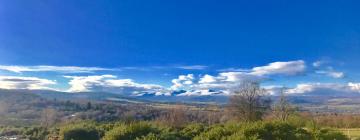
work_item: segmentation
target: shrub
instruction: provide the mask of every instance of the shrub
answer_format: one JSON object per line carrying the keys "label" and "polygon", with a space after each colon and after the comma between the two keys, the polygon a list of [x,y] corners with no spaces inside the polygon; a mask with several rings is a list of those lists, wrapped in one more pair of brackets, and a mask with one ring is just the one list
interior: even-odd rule
{"label": "shrub", "polygon": [[95,124],[90,122],[86,123],[86,122],[82,123],[70,125],[67,125],[60,128],[60,140],[100,140],[100,136]]}
{"label": "shrub", "polygon": [[128,125],[121,125],[117,126],[113,129],[105,133],[104,140],[133,140],[137,138],[141,138],[141,137],[146,135],[152,132],[157,133],[158,130],[157,130],[147,123],[134,123],[127,126]]}
{"label": "shrub", "polygon": [[314,132],[316,133],[313,133],[313,139],[316,140],[348,140],[350,139],[346,137],[343,133],[335,131],[333,131],[329,129],[321,129]]}
{"label": "shrub", "polygon": [[30,140],[46,140],[47,138],[47,134],[48,136],[49,132],[46,128],[40,127],[29,127],[31,128],[26,128],[28,129],[24,130],[23,136],[24,135]]}
{"label": "shrub", "polygon": [[187,138],[183,136],[175,130],[168,128],[163,129],[165,128],[161,129],[160,135],[159,133],[158,136],[161,140],[183,140]]}
{"label": "shrub", "polygon": [[287,123],[279,122],[265,123],[267,122],[256,122],[252,123],[232,124],[227,124],[224,126],[217,126],[212,128],[208,131],[202,133],[193,139],[200,140],[237,140],[255,140],[259,139],[270,140],[285,140],[289,139],[294,140],[307,140],[311,139],[311,134],[302,128],[298,128]]}
{"label": "shrub", "polygon": [[158,138],[158,136],[153,133],[149,133],[148,135],[144,136],[143,136],[140,138],[136,138],[136,140],[160,140],[162,139]]}
{"label": "shrub", "polygon": [[205,126],[201,124],[191,124],[189,125],[188,125],[184,128],[182,129],[180,133],[181,133],[181,135],[185,137],[187,139],[191,139],[196,136],[203,132],[205,130]]}
{"label": "shrub", "polygon": [[217,125],[215,126],[214,126],[207,131],[195,137],[194,136],[194,140],[220,140],[220,139],[229,135],[231,135],[231,132],[227,130],[227,129],[222,126],[218,125]]}

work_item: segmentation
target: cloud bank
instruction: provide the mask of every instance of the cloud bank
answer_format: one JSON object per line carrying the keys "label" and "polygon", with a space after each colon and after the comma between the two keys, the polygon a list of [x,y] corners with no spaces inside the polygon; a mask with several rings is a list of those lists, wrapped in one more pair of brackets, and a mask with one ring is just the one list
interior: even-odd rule
{"label": "cloud bank", "polygon": [[186,90],[187,92],[180,95],[208,95],[216,92],[208,92],[211,91],[217,91],[223,94],[230,94],[232,89],[238,86],[244,82],[250,82],[248,81],[257,82],[262,82],[268,78],[265,76],[277,75],[292,76],[300,74],[304,72],[306,67],[305,62],[301,60],[296,61],[280,62],[274,62],[269,64],[265,66],[255,67],[250,70],[246,71],[236,71],[222,72],[215,76],[207,74],[201,76],[196,79],[193,74],[181,75],[176,79],[171,80],[173,84],[172,89],[175,90]]}
{"label": "cloud bank", "polygon": [[355,94],[359,94],[360,92],[360,83],[351,83],[351,82],[346,84],[332,83],[308,83],[298,84],[296,87],[286,90],[287,95],[288,94],[299,94],[318,95],[338,95],[338,96],[350,94],[355,93]]}
{"label": "cloud bank", "polygon": [[[249,69],[237,69],[233,68],[220,70],[218,74],[202,74],[198,75],[192,74],[188,74],[180,75],[171,80],[172,86],[166,87],[160,85],[139,83],[131,79],[121,79],[114,75],[99,75],[77,76],[63,76],[69,80],[67,92],[109,92],[127,95],[142,95],[146,94],[157,95],[197,96],[208,95],[230,95],[232,89],[247,81],[263,82],[276,76],[282,76],[289,77],[302,75],[307,72],[328,76],[334,78],[343,78],[345,74],[342,72],[336,71],[330,66],[324,66],[329,62],[317,61],[312,64],[314,71],[307,70],[306,63],[302,60],[295,60],[297,61],[273,62],[263,66],[254,67]],[[294,87],[284,89],[284,92],[291,95],[306,95],[308,94],[315,95],[319,94],[324,95],[339,95],[356,94],[360,93],[360,83],[348,83],[344,84],[334,83],[302,83],[298,84]],[[139,67],[125,67],[117,69],[112,69],[96,67],[57,66],[10,66],[0,65],[0,70],[5,70],[18,73],[27,72],[48,72],[71,73],[95,73],[98,71],[133,70],[137,70]],[[6,76],[0,76],[0,88],[5,89],[41,89],[56,90],[49,87],[58,83],[54,80],[50,80],[36,77]],[[150,67],[154,69],[160,69],[169,68],[173,69],[196,70],[206,69],[206,66],[198,65],[190,66],[153,67]],[[262,86],[272,95],[278,95],[283,88],[280,86]]]}
{"label": "cloud bank", "polygon": [[[91,92],[96,91],[111,92],[130,95],[155,94],[156,95],[171,95],[172,92],[182,90],[187,91],[178,95],[180,96],[197,95],[209,95],[220,94],[225,95],[230,94],[231,89],[246,81],[253,81],[260,82],[268,78],[265,76],[277,75],[292,76],[300,74],[304,72],[306,67],[305,62],[301,60],[296,61],[280,62],[271,63],[265,66],[255,67],[248,71],[237,72],[239,71],[220,72],[216,75],[210,75],[208,74],[195,76],[194,74],[179,75],[178,77],[172,80],[172,85],[169,89],[159,85],[149,84],[143,84],[137,83],[130,79],[119,79],[113,75],[78,76],[64,76],[70,79],[68,84],[70,85],[69,92]],[[191,67],[192,69],[197,67]]]}
{"label": "cloud bank", "polygon": [[28,77],[10,76],[0,76],[0,88],[3,89],[24,89],[35,90],[39,89],[52,90],[56,90],[49,87],[47,86],[51,85],[55,85],[56,83],[56,81],[34,77]]}
{"label": "cloud bank", "polygon": [[70,87],[68,91],[69,92],[95,92],[93,91],[100,92],[109,92],[122,94],[129,95],[139,95],[151,93],[157,95],[164,94],[168,93],[166,89],[159,85],[151,84],[143,84],[137,83],[130,79],[118,79],[116,76],[112,75],[99,75],[97,76],[65,76],[63,77],[71,79],[69,83]]}

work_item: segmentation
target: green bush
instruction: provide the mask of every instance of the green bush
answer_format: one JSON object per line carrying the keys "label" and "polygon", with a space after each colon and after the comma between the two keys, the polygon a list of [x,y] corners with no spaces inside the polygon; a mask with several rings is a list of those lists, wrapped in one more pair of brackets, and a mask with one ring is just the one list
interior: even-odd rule
{"label": "green bush", "polygon": [[257,139],[276,140],[289,140],[287,139],[296,140],[307,140],[311,139],[311,134],[305,130],[301,128],[282,122],[257,122],[255,123],[251,123],[243,124],[241,130],[237,133],[242,133],[246,139],[253,139],[256,137]]}
{"label": "green bush", "polygon": [[49,133],[49,132],[46,128],[40,127],[32,127],[25,129],[23,133],[23,134],[27,139],[32,140],[47,140],[47,136]]}
{"label": "green bush", "polygon": [[158,130],[152,127],[150,124],[141,122],[142,123],[134,123],[129,125],[125,125],[125,124],[117,126],[111,130],[105,133],[103,140],[133,140],[137,138],[141,138],[141,137],[153,132],[157,133]]}
{"label": "green bush", "polygon": [[[187,125],[183,128],[175,128],[168,126],[159,125],[149,122],[140,122],[127,124],[125,123],[112,123],[102,124],[91,122],[82,122],[74,124],[66,125],[60,128],[59,136],[61,140],[138,140],[348,140],[348,138],[342,133],[328,129],[325,129],[317,126],[315,122],[309,122],[306,128],[293,125],[292,123],[276,121],[272,122],[258,121],[259,122],[254,122],[234,123],[234,122],[222,124],[223,125],[217,124],[208,126],[203,124],[196,124],[196,123]],[[29,139],[39,140],[46,139],[46,134],[50,133],[42,128],[29,128],[25,130],[19,130],[19,132],[23,131],[23,134]]]}
{"label": "green bush", "polygon": [[175,130],[170,128],[161,128],[161,132],[158,135],[159,139],[164,140],[185,140],[188,139]]}
{"label": "green bush", "polygon": [[89,122],[84,122],[82,123],[70,125],[67,125],[61,128],[60,129],[60,134],[59,132],[60,138],[60,140],[100,140],[100,133],[96,128],[96,124]]}
{"label": "green bush", "polygon": [[314,132],[316,133],[313,133],[313,136],[314,140],[348,140],[350,139],[343,134],[343,133],[335,131],[333,131],[329,129],[321,129]]}
{"label": "green bush", "polygon": [[279,122],[265,123],[267,122],[256,122],[252,123],[231,124],[227,124],[224,126],[217,126],[213,127],[208,131],[201,133],[193,139],[200,140],[222,140],[220,139],[227,140],[253,140],[257,139],[268,140],[307,140],[311,139],[311,134],[302,128],[298,128],[287,123]]}
{"label": "green bush", "polygon": [[201,124],[190,124],[188,125],[182,129],[180,133],[181,133],[181,135],[187,139],[189,139],[189,140],[193,138],[201,133],[205,130],[205,126]]}
{"label": "green bush", "polygon": [[231,135],[231,133],[228,129],[224,128],[225,127],[220,125],[216,125],[214,126],[207,131],[200,134],[198,136],[194,137],[194,140],[220,140],[220,139],[229,135]]}

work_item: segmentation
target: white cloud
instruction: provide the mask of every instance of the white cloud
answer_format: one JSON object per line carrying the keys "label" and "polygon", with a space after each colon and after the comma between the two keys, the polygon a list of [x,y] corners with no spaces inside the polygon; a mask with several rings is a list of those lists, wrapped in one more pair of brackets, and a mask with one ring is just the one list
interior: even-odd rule
{"label": "white cloud", "polygon": [[[260,82],[267,79],[265,76],[274,75],[295,75],[301,73],[305,71],[305,62],[301,60],[296,61],[282,62],[276,62],[268,64],[267,66],[255,67],[253,69],[245,71],[244,70],[240,71],[221,72],[215,76],[206,74],[198,79],[194,78],[193,74],[185,75],[181,75],[176,79],[172,80],[173,85],[170,89],[176,90],[183,89],[189,91],[186,93],[181,94],[183,95],[206,95],[212,93],[218,93],[216,92],[206,92],[204,91],[214,90],[223,93],[229,93],[234,87],[238,86],[244,82]],[[190,84],[185,84],[188,80]]]}
{"label": "white cloud", "polygon": [[36,66],[14,66],[4,65],[0,65],[0,70],[4,70],[18,73],[25,72],[52,72],[71,73],[91,73],[97,71],[108,71],[117,70],[115,69],[104,68],[96,67],[87,67],[69,66],[48,66],[44,65]]}
{"label": "white cloud", "polygon": [[34,77],[28,77],[10,76],[0,76],[0,88],[3,89],[28,89],[32,90],[41,89],[48,89],[55,90],[48,87],[49,85],[53,85],[56,84],[56,81]]}
{"label": "white cloud", "polygon": [[346,84],[330,83],[305,83],[301,84],[298,84],[295,88],[291,88],[287,90],[286,89],[286,93],[291,94],[326,94],[333,95],[351,93],[360,93],[360,83],[350,83]]}
{"label": "white cloud", "polygon": [[189,85],[190,87],[192,83],[193,85],[194,76],[193,74],[189,74],[187,75],[179,75],[177,79],[173,79],[172,81],[173,85],[172,84],[171,89],[176,90],[185,88],[189,88]]}
{"label": "white cloud", "polygon": [[324,74],[330,77],[335,78],[343,78],[344,77],[344,73],[343,72],[329,71],[315,71],[315,73],[322,74]]}
{"label": "white cloud", "polygon": [[176,96],[203,96],[214,95],[221,94],[223,95],[228,94],[221,91],[219,92],[220,91],[205,90],[190,90],[188,91],[187,91]]}
{"label": "white cloud", "polygon": [[267,75],[280,74],[291,75],[295,75],[304,72],[306,67],[305,64],[306,63],[302,60],[297,60],[297,61],[279,62],[275,62],[271,63],[266,66],[254,67],[252,70],[251,74],[260,76]]}
{"label": "white cloud", "polygon": [[[179,96],[190,95],[205,95],[222,93],[223,94],[227,94],[231,89],[245,81],[259,81],[263,78],[258,76],[247,73],[241,72],[223,72],[215,76],[210,75],[206,74],[207,75],[202,76],[198,79],[195,78],[193,74],[184,75],[180,75],[177,79],[173,79],[172,81],[173,85],[171,88],[173,90],[178,90],[182,89],[187,91],[187,92],[179,95]],[[186,84],[187,82],[192,83],[190,84]]]}
{"label": "white cloud", "polygon": [[351,90],[358,91],[360,91],[360,83],[354,83],[350,82],[349,84],[348,82],[348,86],[349,86]]}
{"label": "white cloud", "polygon": [[231,82],[235,82],[235,83],[247,81],[259,81],[263,79],[261,76],[255,75],[251,73],[239,72],[222,72],[221,74],[220,72],[218,78],[222,80],[222,81]]}
{"label": "white cloud", "polygon": [[118,79],[116,76],[112,75],[97,75],[95,76],[64,76],[71,79],[69,83],[70,87],[68,91],[71,92],[108,92],[124,94],[131,95],[139,95],[148,93],[157,94],[157,95],[162,94],[168,94],[168,90],[159,85],[149,84],[142,84],[134,82],[132,79]]}
{"label": "white cloud", "polygon": [[201,76],[199,83],[213,83],[217,81],[216,77],[206,74],[206,76],[205,74],[202,78]]}
{"label": "white cloud", "polygon": [[103,79],[110,78],[116,78],[116,76],[110,75],[101,75],[99,76],[65,76],[63,77],[71,79],[69,83],[70,87],[71,86],[69,90],[67,91],[74,92],[86,92],[91,91],[92,86],[95,85],[103,85]]}
{"label": "white cloud", "polygon": [[268,65],[264,66],[254,67],[251,69],[235,68],[231,68],[221,69],[218,71],[225,72],[241,72],[259,76],[272,75],[278,74],[281,75],[294,75],[299,74],[304,72],[306,68],[306,65],[304,61],[302,60],[296,60],[296,61],[276,62],[269,63]]}

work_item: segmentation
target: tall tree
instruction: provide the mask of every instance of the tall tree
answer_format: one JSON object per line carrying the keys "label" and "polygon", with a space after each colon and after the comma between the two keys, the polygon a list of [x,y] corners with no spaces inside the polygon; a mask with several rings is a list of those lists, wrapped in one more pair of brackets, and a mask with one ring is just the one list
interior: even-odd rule
{"label": "tall tree", "polygon": [[260,87],[259,83],[255,82],[245,82],[239,86],[239,88],[234,91],[232,96],[230,98],[228,108],[233,116],[234,117],[243,121],[254,121],[261,120],[264,114],[269,110],[270,110],[270,106],[271,100],[266,95],[266,91]]}
{"label": "tall tree", "polygon": [[56,123],[57,119],[57,113],[55,109],[49,108],[45,108],[47,109],[44,109],[41,115],[41,124],[42,126],[47,128],[48,127]]}
{"label": "tall tree", "polygon": [[274,116],[279,120],[283,121],[287,121],[290,115],[294,113],[296,109],[291,105],[287,99],[287,98],[284,92],[284,89],[281,89],[279,98],[277,102],[274,106]]}

